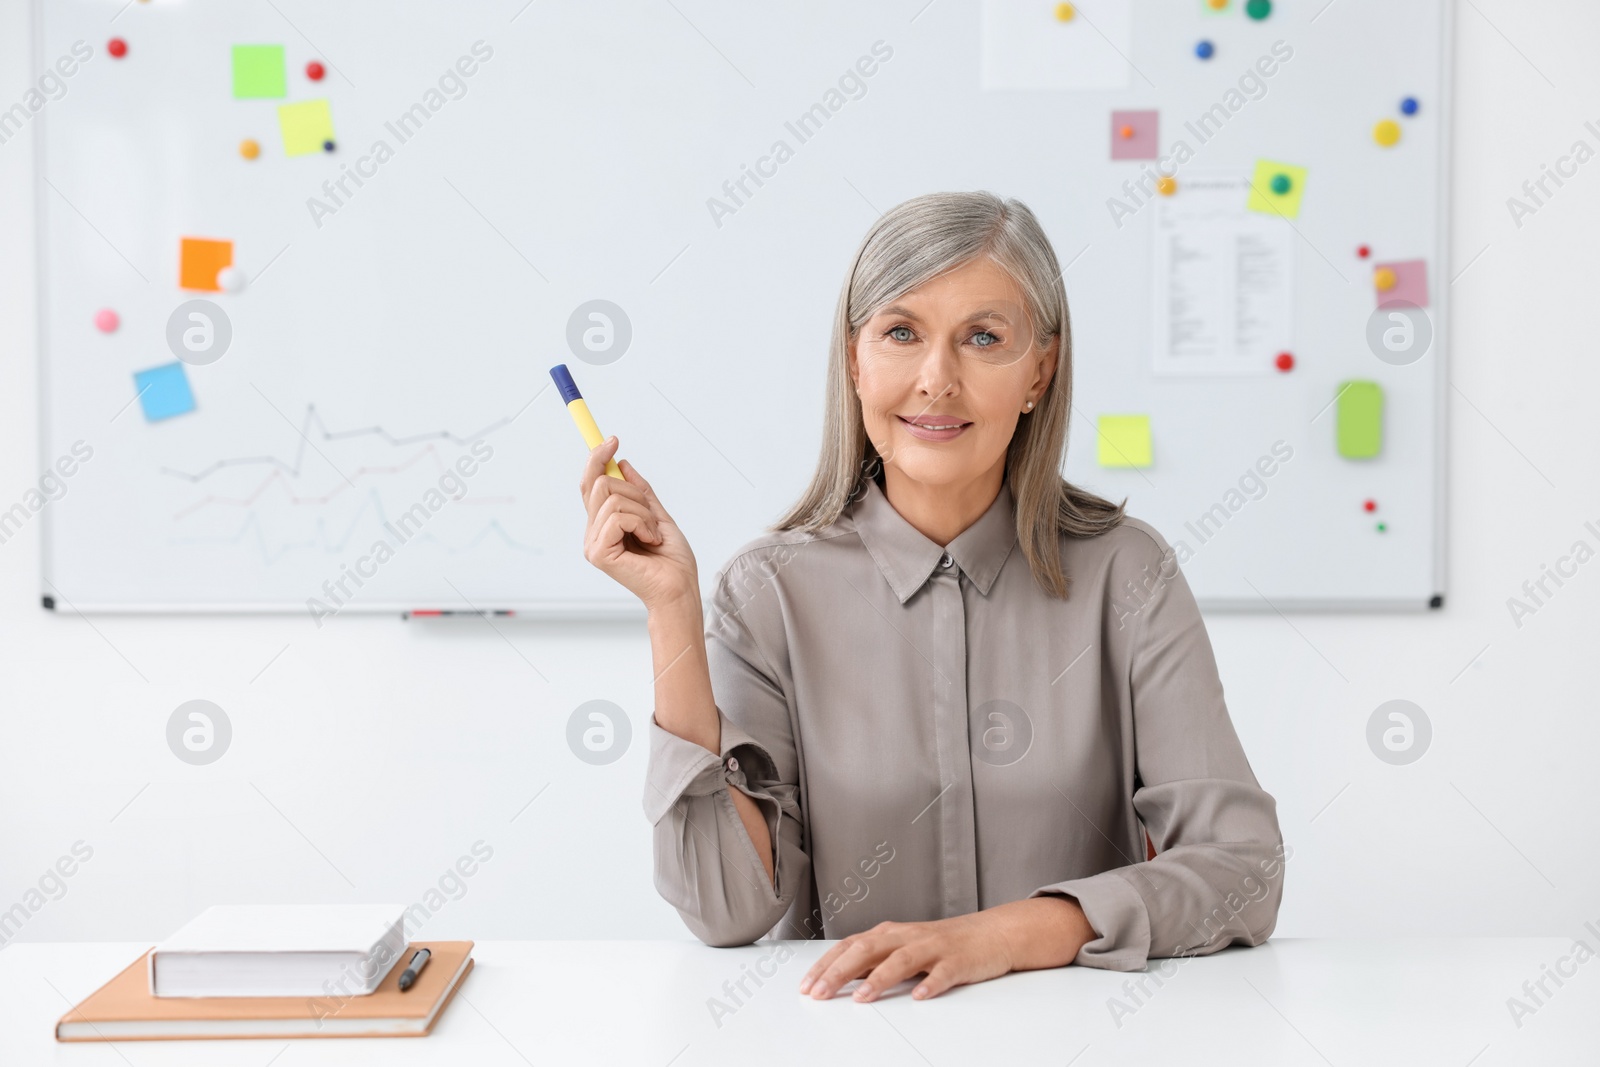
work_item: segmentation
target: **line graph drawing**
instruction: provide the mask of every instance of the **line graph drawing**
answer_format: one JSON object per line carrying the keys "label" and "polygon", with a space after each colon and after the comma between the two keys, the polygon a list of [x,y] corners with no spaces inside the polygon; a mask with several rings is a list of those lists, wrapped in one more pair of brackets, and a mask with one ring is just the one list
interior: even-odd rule
{"label": "line graph drawing", "polygon": [[[431,442],[403,463],[387,466],[363,466],[356,469],[347,481],[343,479],[322,495],[301,495],[296,493],[290,480],[281,469],[273,470],[250,493],[242,497],[219,496],[210,493],[174,513],[173,520],[182,520],[211,505],[252,507],[270,487],[276,485],[282,487],[288,504],[299,506],[319,506],[331,503],[364,476],[393,475],[407,471],[426,456],[433,457],[437,473],[442,474],[451,468],[440,457],[436,446]],[[492,504],[515,504],[515,496],[460,498],[456,503]]]}
{"label": "line graph drawing", "polygon": [[163,466],[160,473],[196,484],[227,468],[251,465],[272,465],[294,478],[301,477],[301,467],[313,423],[318,427],[325,442],[344,440],[365,436],[375,436],[392,446],[401,447],[424,441],[445,441],[464,446],[480,439],[514,421],[518,415],[505,416],[490,423],[474,433],[463,436],[442,429],[401,436],[393,435],[381,425],[336,431],[329,430],[313,404],[308,404],[300,428],[300,438],[292,464],[275,455],[242,456],[220,459],[197,472],[189,472]]}

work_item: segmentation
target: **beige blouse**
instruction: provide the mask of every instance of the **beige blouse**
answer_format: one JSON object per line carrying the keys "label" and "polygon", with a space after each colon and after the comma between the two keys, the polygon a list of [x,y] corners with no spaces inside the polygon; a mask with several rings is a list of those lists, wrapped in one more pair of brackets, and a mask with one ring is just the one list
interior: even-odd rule
{"label": "beige blouse", "polygon": [[[1286,858],[1272,796],[1259,787],[1231,724],[1206,629],[1170,546],[1153,528],[1134,518],[1095,538],[1060,536],[1060,551],[1071,585],[1064,601],[1039,588],[1017,543],[1010,485],[975,523],[943,548],[908,524],[871,479],[837,522],[820,533],[771,532],[744,545],[720,572],[706,615],[707,652],[721,723],[721,757],[650,722],[644,809],[654,827],[655,885],[698,937],[715,946],[746,944],[768,933],[780,938],[840,938],[884,921],[934,921],[1049,892],[1076,898],[1097,935],[1075,958],[1080,965],[1141,970],[1149,957],[1207,954],[1235,942],[1261,944],[1275,928]],[[776,848],[776,886],[770,880],[728,793],[731,786],[758,800]]]}

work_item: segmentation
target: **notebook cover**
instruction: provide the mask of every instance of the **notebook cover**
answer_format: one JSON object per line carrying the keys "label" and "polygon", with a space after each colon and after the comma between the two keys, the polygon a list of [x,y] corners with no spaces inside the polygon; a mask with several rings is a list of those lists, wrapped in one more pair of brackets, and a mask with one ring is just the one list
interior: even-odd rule
{"label": "notebook cover", "polygon": [[[57,1041],[86,1041],[107,1040],[96,1036],[60,1037],[60,1026],[65,1023],[103,1023],[156,1020],[180,1023],[190,1020],[304,1019],[308,1025],[303,1033],[264,1032],[256,1033],[118,1037],[114,1040],[143,1040],[320,1037],[424,1037],[443,1014],[455,992],[471,973],[473,941],[412,942],[373,994],[345,998],[267,997],[161,998],[150,995],[147,979],[148,951],[58,1020]],[[441,1006],[426,1030],[413,1033],[354,1032],[329,1034],[316,1028],[317,1011],[343,1019],[425,1019],[436,1003]],[[398,979],[413,951],[428,947],[433,954],[414,985],[403,994],[398,988]],[[446,991],[446,986],[460,969],[460,979]]]}

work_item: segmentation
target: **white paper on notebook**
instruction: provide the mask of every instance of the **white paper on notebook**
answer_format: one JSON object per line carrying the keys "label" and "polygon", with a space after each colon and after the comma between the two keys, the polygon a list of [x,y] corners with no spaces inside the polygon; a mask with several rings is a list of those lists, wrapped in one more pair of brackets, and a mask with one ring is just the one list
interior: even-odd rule
{"label": "white paper on notebook", "polygon": [[264,996],[324,996],[333,991],[346,996],[368,995],[379,985],[406,946],[403,904],[373,905],[217,905],[209,908],[151,951],[149,970],[151,994],[164,997]]}

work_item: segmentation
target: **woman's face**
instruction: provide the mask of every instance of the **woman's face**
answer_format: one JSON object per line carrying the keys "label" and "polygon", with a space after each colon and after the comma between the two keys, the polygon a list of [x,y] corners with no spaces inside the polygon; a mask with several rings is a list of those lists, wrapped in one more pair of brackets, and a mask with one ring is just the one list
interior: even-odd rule
{"label": "woman's face", "polygon": [[872,314],[849,344],[850,370],[862,406],[866,432],[886,464],[921,484],[961,487],[974,482],[1001,464],[1027,401],[1038,403],[1056,366],[1057,338],[1042,350],[1035,345],[1021,287],[997,262],[982,256],[925,283]]}

